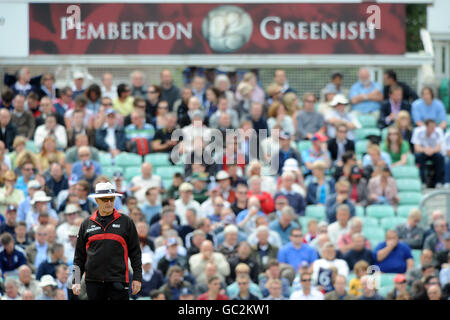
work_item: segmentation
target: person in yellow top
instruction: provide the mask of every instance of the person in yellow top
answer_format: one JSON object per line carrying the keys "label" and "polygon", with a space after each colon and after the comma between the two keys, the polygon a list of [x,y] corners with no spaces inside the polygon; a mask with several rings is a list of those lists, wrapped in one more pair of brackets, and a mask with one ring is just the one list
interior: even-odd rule
{"label": "person in yellow top", "polygon": [[366,275],[369,265],[366,261],[362,260],[356,263],[354,267],[354,271],[356,275],[356,278],[352,279],[349,283],[349,294],[351,294],[358,297],[362,295],[363,291],[361,280],[362,276]]}
{"label": "person in yellow top", "polygon": [[118,97],[114,99],[113,104],[113,109],[125,118],[128,115],[132,112],[134,108],[133,103],[135,98],[131,96],[131,91],[130,87],[126,84],[122,84],[124,83],[118,85],[117,89]]}
{"label": "person in yellow top", "polygon": [[0,214],[5,213],[8,206],[13,204],[17,208],[18,206],[25,198],[23,191],[19,189],[15,188],[16,178],[14,171],[8,170],[1,179],[3,180],[4,186],[0,190]]}
{"label": "person in yellow top", "polygon": [[43,174],[50,167],[50,163],[55,161],[59,163],[63,166],[65,165],[65,157],[64,153],[56,149],[56,140],[54,136],[50,135],[44,139],[43,146],[41,152],[37,156],[39,173]]}

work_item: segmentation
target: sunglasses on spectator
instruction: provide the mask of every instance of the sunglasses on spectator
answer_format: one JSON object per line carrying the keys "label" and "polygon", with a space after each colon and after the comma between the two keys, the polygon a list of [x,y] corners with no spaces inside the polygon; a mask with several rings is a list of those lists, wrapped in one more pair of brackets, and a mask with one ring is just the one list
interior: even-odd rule
{"label": "sunglasses on spectator", "polygon": [[99,199],[103,202],[114,202],[115,198],[116,197],[109,197],[107,198],[97,198]]}
{"label": "sunglasses on spectator", "polygon": [[34,169],[29,167],[27,168],[23,168],[24,171],[31,171]]}
{"label": "sunglasses on spectator", "polygon": [[302,237],[302,234],[293,234],[292,237]]}
{"label": "sunglasses on spectator", "polygon": [[311,279],[309,278],[305,279],[302,279],[301,282],[311,282]]}
{"label": "sunglasses on spectator", "polygon": [[150,90],[148,91],[147,92],[151,94],[156,93],[158,92]]}

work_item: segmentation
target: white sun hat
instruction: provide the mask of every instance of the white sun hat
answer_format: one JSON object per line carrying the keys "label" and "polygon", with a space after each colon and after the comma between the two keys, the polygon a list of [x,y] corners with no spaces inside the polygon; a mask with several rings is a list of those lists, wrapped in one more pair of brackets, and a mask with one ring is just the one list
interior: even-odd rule
{"label": "white sun hat", "polygon": [[122,194],[116,192],[115,187],[109,182],[105,182],[107,183],[98,183],[95,188],[95,193],[88,196],[91,198],[99,198],[110,197],[115,196],[122,197]]}
{"label": "white sun hat", "polygon": [[47,196],[45,192],[43,191],[37,191],[33,196],[32,201],[31,199],[31,204],[33,205],[37,202],[48,202],[52,200],[52,198]]}
{"label": "white sun hat", "polygon": [[42,288],[49,285],[53,286],[57,286],[57,284],[53,277],[50,275],[43,275],[41,279],[39,285]]}

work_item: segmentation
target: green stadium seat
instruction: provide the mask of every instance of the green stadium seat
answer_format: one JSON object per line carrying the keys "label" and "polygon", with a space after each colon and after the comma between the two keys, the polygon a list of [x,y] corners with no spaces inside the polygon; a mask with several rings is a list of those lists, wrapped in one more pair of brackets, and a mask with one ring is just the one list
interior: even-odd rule
{"label": "green stadium seat", "polygon": [[446,116],[447,128],[449,128],[450,126],[450,114],[447,114]]}
{"label": "green stadium seat", "polygon": [[306,208],[305,212],[305,216],[310,217],[316,218],[317,220],[322,221],[320,220],[325,220],[326,217],[325,208],[324,206],[316,205],[308,205]]}
{"label": "green stadium seat", "polygon": [[377,228],[379,227],[379,223],[378,219],[371,217],[361,217],[363,228]]}
{"label": "green stadium seat", "polygon": [[112,158],[110,153],[104,152],[99,152],[99,162],[102,167],[112,166]]}
{"label": "green stadium seat", "polygon": [[124,179],[129,182],[129,181],[136,176],[142,175],[141,174],[141,166],[134,166],[130,167],[126,167],[124,173]]}
{"label": "green stadium seat", "polygon": [[395,179],[419,179],[419,170],[417,167],[413,166],[399,166],[397,167],[393,167],[391,170],[392,174]]}
{"label": "green stadium seat", "polygon": [[422,250],[418,249],[412,249],[411,252],[412,250],[412,254],[414,261],[414,262],[416,266],[420,264],[420,257],[422,253]]}
{"label": "green stadium seat", "polygon": [[381,137],[382,141],[385,141],[388,134],[389,128],[390,127],[387,127],[381,130]]}
{"label": "green stadium seat", "polygon": [[33,140],[28,140],[26,143],[25,149],[32,152],[36,154],[37,153],[38,153],[37,147],[34,142]]}
{"label": "green stadium seat", "polygon": [[386,231],[390,229],[395,229],[398,225],[406,222],[406,219],[403,217],[388,217],[381,219],[380,226]]}
{"label": "green stadium seat", "polygon": [[132,153],[122,152],[115,157],[114,161],[115,165],[122,167],[132,167],[141,166],[142,162],[142,156],[137,154]]}
{"label": "green stadium seat", "polygon": [[184,167],[182,166],[162,166],[160,167],[156,167],[155,170],[155,174],[161,177],[161,179],[172,179],[174,174],[176,173],[180,173],[184,174]]}
{"label": "green stadium seat", "polygon": [[407,157],[407,161],[406,165],[409,166],[415,166],[415,157],[412,153],[408,153]]}
{"label": "green stadium seat", "polygon": [[396,273],[381,273],[380,282],[381,287],[394,286],[394,279],[396,275]]}
{"label": "green stadium seat", "polygon": [[172,185],[173,179],[163,179],[163,185],[166,190],[170,188]]}
{"label": "green stadium seat", "polygon": [[312,145],[312,142],[309,140],[302,140],[304,141],[299,141],[298,144],[298,150],[300,153],[304,150],[305,150],[309,149]]}
{"label": "green stadium seat", "polygon": [[423,195],[419,192],[399,192],[398,195],[400,199],[399,205],[414,205],[418,206],[421,200],[422,196]]}
{"label": "green stadium seat", "polygon": [[412,209],[414,209],[418,208],[417,206],[413,205],[399,205],[397,208],[397,216],[400,217],[407,218]]}
{"label": "green stadium seat", "polygon": [[377,126],[377,119],[374,117],[370,115],[359,115],[357,118],[363,128],[376,128]]}
{"label": "green stadium seat", "polygon": [[300,217],[299,220],[300,223],[304,234],[305,233],[307,232],[307,227],[310,220],[315,219],[314,217],[306,216],[302,216],[304,217]]}
{"label": "green stadium seat", "polygon": [[381,134],[379,129],[377,128],[362,128],[354,130],[354,133],[357,141],[358,140],[367,139],[367,136],[373,135],[378,136],[382,135]]}
{"label": "green stadium seat", "polygon": [[355,206],[355,212],[356,216],[360,217],[364,217],[365,215],[365,210],[363,206]]}
{"label": "green stadium seat", "polygon": [[366,153],[368,141],[367,139],[362,139],[364,140],[358,140],[355,144],[355,153],[358,155],[364,155],[362,154]]}
{"label": "green stadium seat", "polygon": [[107,177],[112,178],[114,172],[119,171],[123,173],[124,172],[123,168],[116,166],[109,166],[105,167],[102,167],[102,173],[107,176]]}
{"label": "green stadium seat", "polygon": [[363,228],[362,233],[367,239],[371,240],[375,240],[379,242],[386,240],[385,239],[385,234],[384,230],[380,227],[370,227],[372,228],[366,227],[368,228]]}
{"label": "green stadium seat", "polygon": [[389,205],[371,205],[366,207],[366,216],[375,218],[380,219],[388,217],[393,217],[395,216],[395,212],[393,207]]}
{"label": "green stadium seat", "polygon": [[399,192],[421,192],[422,188],[421,187],[421,181],[418,179],[398,179],[397,181],[396,179],[397,187]]}
{"label": "green stadium seat", "polygon": [[169,159],[169,154],[167,153],[150,153],[144,157],[144,162],[152,163],[153,167],[164,166],[170,166],[171,164],[170,160]]}
{"label": "green stadium seat", "polygon": [[390,292],[394,289],[394,285],[390,285],[392,286],[383,286],[377,290],[378,294],[385,298],[386,298],[389,293]]}
{"label": "green stadium seat", "polygon": [[356,275],[353,271],[349,273],[347,279],[347,284],[352,280],[356,278]]}

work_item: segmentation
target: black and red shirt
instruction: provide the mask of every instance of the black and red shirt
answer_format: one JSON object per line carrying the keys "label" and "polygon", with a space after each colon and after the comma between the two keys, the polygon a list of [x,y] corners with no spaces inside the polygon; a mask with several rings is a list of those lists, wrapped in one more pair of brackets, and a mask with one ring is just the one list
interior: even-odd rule
{"label": "black and red shirt", "polygon": [[112,281],[129,282],[129,277],[128,258],[130,259],[133,272],[133,280],[142,281],[142,271],[141,252],[139,239],[134,222],[128,216],[121,214],[115,209],[111,216],[102,217],[98,214],[98,210],[82,223],[79,231],[75,251],[74,264],[80,268],[81,276],[85,271],[85,281],[114,282]]}

